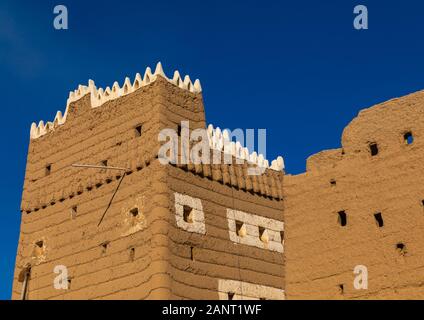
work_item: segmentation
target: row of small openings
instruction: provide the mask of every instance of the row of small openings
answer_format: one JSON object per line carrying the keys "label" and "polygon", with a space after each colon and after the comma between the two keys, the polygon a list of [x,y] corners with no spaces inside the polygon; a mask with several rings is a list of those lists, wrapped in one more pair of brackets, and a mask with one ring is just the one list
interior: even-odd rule
{"label": "row of small openings", "polygon": [[[412,132],[408,131],[409,132],[404,133],[403,138],[404,142],[406,145],[410,145],[413,144],[414,140],[414,138]],[[375,156],[378,155],[379,151],[378,144],[374,142],[372,143],[370,143],[369,146],[371,156]]]}
{"label": "row of small openings", "polygon": [[[347,215],[345,211],[339,211],[338,214],[338,223],[343,227],[347,226]],[[374,217],[378,227],[380,228],[384,226],[384,221],[381,213],[379,212],[374,214]]]}
{"label": "row of small openings", "polygon": [[[246,236],[246,229],[243,222],[235,220],[236,230],[236,232],[237,236],[242,237]],[[258,232],[259,238],[262,242],[267,243],[268,243],[269,240],[268,237],[265,232],[266,230],[264,227],[258,226]],[[280,231],[280,235],[281,241],[282,243],[284,240],[284,231]]]}
{"label": "row of small openings", "polygon": [[[110,241],[104,241],[100,246],[101,250],[101,254],[104,255],[106,254],[108,249],[109,249],[110,245]],[[128,249],[129,257],[129,261],[132,262],[136,259],[135,258],[136,251],[135,247],[129,247]]]}

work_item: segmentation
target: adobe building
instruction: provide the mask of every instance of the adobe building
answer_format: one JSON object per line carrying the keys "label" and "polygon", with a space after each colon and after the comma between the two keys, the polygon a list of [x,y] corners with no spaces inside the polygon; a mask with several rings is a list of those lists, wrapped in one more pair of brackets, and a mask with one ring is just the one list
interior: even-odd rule
{"label": "adobe building", "polygon": [[[133,83],[127,78],[121,88],[116,82],[112,88],[97,89],[92,81],[71,93],[64,116],[59,111],[54,121],[32,126],[22,201],[22,219],[12,298],[17,299],[285,299],[283,243],[284,234],[282,190],[283,172],[282,158],[275,160],[270,168],[266,160],[233,143],[230,155],[231,163],[162,165],[157,155],[161,146],[158,136],[162,129],[171,128],[180,134],[182,121],[189,121],[190,129],[206,128],[200,81],[192,82],[187,75],[183,80],[177,72],[168,80],[159,63],[154,73],[148,67],[143,78],[138,73]],[[210,126],[208,132],[209,145],[216,149],[226,134]],[[64,265],[68,273],[66,289],[55,288],[55,279],[62,274]],[[266,168],[262,175],[250,176],[247,169],[259,166]],[[92,165],[88,167],[73,166],[74,164]]]}
{"label": "adobe building", "polygon": [[[424,201],[422,124],[424,113],[424,91],[362,111],[344,130],[341,149],[320,152],[307,160],[307,172],[294,176],[285,174],[283,158],[270,162],[232,141],[229,149],[221,150],[228,137],[219,128],[207,127],[208,147],[224,156],[221,162],[162,164],[158,154],[163,143],[157,139],[162,129],[173,128],[182,141],[187,132],[181,125],[182,121],[189,121],[189,132],[206,127],[200,82],[180,77],[178,72],[168,79],[159,63],[153,74],[148,67],[143,78],[138,73],[132,84],[127,77],[121,88],[116,81],[112,88],[98,89],[92,81],[71,93],[63,116],[59,111],[54,121],[32,126],[21,208],[22,218],[12,297],[16,299],[385,299],[424,298]],[[366,267],[368,272],[368,289],[354,288],[356,266]],[[55,282],[64,266],[68,272],[66,289],[55,288]],[[251,168],[262,169],[259,175],[249,174]],[[185,152],[179,144],[178,156]]]}

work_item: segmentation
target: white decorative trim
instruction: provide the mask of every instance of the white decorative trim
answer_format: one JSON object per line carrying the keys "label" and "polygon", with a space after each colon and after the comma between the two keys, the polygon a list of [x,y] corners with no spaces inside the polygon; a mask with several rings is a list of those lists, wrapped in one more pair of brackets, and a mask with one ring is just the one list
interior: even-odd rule
{"label": "white decorative trim", "polygon": [[88,86],[79,85],[77,89],[70,92],[64,115],[59,111],[57,113],[54,122],[47,122],[45,125],[43,121],[39,122],[38,127],[36,123],[32,123],[30,133],[31,139],[35,139],[53,130],[58,126],[63,124],[66,120],[70,103],[77,101],[87,94],[90,94],[91,106],[93,108],[99,107],[108,101],[113,100],[131,93],[143,86],[147,86],[157,80],[157,76],[161,76],[169,82],[177,86],[182,89],[195,93],[201,93],[202,90],[200,82],[197,78],[193,84],[189,76],[187,75],[182,79],[178,71],[175,71],[172,79],[167,77],[163,70],[161,62],[159,61],[153,74],[149,66],[147,67],[143,78],[137,72],[133,84],[127,76],[121,88],[116,80],[111,89],[110,87],[102,88],[97,88],[93,80],[88,80]]}
{"label": "white decorative trim", "polygon": [[[235,243],[247,245],[282,253],[284,251],[283,240],[281,237],[281,232],[284,231],[284,222],[240,211],[229,209],[227,209],[227,216],[230,240]],[[241,237],[236,232],[236,221],[243,223],[241,229]],[[262,238],[259,237],[259,227],[263,228],[264,230]]]}
{"label": "white decorative trim", "polygon": [[284,160],[281,156],[271,162],[271,166],[270,167],[269,162],[261,153],[259,155],[255,152],[250,153],[248,148],[244,148],[239,141],[235,142],[230,140],[230,135],[228,130],[222,130],[218,127],[214,128],[212,124],[210,124],[207,129],[207,132],[209,141],[209,145],[211,149],[222,151],[227,154],[230,154],[236,158],[248,161],[250,163],[255,164],[262,168],[269,168],[276,171],[283,171],[285,167]]}
{"label": "white decorative trim", "polygon": [[228,295],[230,293],[234,294],[233,300],[257,300],[261,299],[272,300],[285,300],[285,293],[283,289],[255,284],[239,281],[234,280],[218,279],[218,288],[219,300],[229,300]]}
{"label": "white decorative trim", "polygon": [[[175,214],[177,226],[189,232],[193,232],[202,234],[206,234],[205,218],[204,215],[202,204],[200,199],[191,197],[190,196],[178,193],[175,193]],[[184,205],[192,208],[191,218],[193,222],[186,222],[184,219]]]}

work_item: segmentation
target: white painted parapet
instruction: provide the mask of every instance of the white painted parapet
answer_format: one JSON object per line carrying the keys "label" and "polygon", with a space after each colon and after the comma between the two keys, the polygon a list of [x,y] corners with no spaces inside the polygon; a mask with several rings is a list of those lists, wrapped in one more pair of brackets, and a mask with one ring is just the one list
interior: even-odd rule
{"label": "white painted parapet", "polygon": [[88,86],[79,85],[77,89],[69,93],[64,116],[59,110],[54,121],[45,123],[41,120],[38,125],[36,123],[32,123],[30,133],[31,139],[35,139],[53,130],[58,126],[63,124],[66,120],[70,103],[77,101],[87,94],[90,94],[91,106],[93,108],[99,107],[108,101],[130,94],[141,87],[146,86],[156,81],[157,77],[160,76],[180,88],[194,93],[198,93],[202,92],[200,81],[197,78],[193,84],[189,76],[185,75],[184,80],[176,70],[172,79],[167,77],[163,70],[161,62],[157,64],[154,74],[149,67],[147,67],[143,79],[139,73],[136,74],[133,82],[131,83],[130,79],[126,77],[121,88],[119,84],[116,80],[110,89],[110,87],[102,88],[97,88],[93,80],[88,80]]}
{"label": "white painted parapet", "polygon": [[209,141],[209,147],[213,150],[217,150],[233,156],[238,159],[241,159],[262,168],[269,168],[276,171],[282,171],[285,169],[284,160],[281,156],[271,162],[271,166],[269,165],[269,161],[261,154],[258,155],[256,152],[251,152],[238,141],[237,142],[231,141],[230,136],[228,130],[222,130],[218,127],[214,128],[212,124],[210,124],[207,129],[207,133]]}

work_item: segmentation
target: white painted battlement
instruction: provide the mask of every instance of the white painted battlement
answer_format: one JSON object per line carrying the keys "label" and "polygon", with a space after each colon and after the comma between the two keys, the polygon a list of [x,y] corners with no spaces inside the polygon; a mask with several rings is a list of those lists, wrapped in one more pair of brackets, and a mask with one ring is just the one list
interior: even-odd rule
{"label": "white painted battlement", "polygon": [[97,88],[93,80],[88,80],[88,86],[83,85],[79,85],[78,88],[70,92],[65,111],[66,112],[62,115],[61,111],[58,111],[53,122],[47,122],[41,121],[37,124],[32,122],[30,133],[30,138],[35,139],[53,130],[57,127],[65,123],[67,116],[70,103],[77,101],[87,94],[91,93],[91,107],[95,108],[99,107],[108,101],[113,100],[131,93],[142,87],[146,86],[156,81],[157,77],[161,76],[169,82],[184,90],[194,93],[201,93],[202,90],[200,82],[197,78],[193,83],[187,74],[183,79],[180,75],[178,71],[174,72],[173,78],[168,78],[163,70],[161,62],[159,61],[153,74],[150,67],[146,68],[143,79],[139,73],[137,73],[132,84],[130,80],[127,76],[121,88],[119,83],[115,81],[110,89],[109,85],[106,89],[101,88]]}
{"label": "white painted battlement", "polygon": [[230,154],[236,158],[244,160],[257,165],[262,168],[268,168],[277,171],[283,171],[285,168],[284,159],[280,156],[276,159],[271,162],[271,166],[269,165],[269,161],[261,154],[258,155],[257,152],[251,152],[238,141],[237,142],[231,141],[230,134],[227,130],[222,130],[218,127],[215,128],[210,124],[207,129],[207,132],[209,140],[209,145],[211,149],[218,150],[222,151],[227,154]]}

